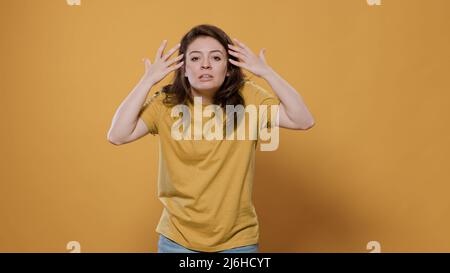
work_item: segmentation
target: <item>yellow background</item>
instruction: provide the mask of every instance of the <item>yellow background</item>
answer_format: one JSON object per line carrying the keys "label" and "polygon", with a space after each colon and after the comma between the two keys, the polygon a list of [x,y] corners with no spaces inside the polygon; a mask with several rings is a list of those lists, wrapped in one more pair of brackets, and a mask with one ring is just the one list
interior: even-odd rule
{"label": "yellow background", "polygon": [[[157,200],[158,138],[150,135],[127,145],[113,146],[106,138],[114,112],[144,73],[143,57],[153,58],[162,40],[166,38],[171,49],[192,26],[203,23],[214,24],[245,43],[257,52],[265,46],[268,63],[299,91],[316,120],[315,126],[309,131],[281,130],[279,150],[272,152],[258,152],[254,188],[254,201],[261,224],[260,248],[261,252],[368,252],[365,245],[370,241],[379,241],[382,252],[450,251],[449,95],[450,47],[449,20],[450,0],[382,0],[382,6],[369,6],[366,0],[208,1],[81,0],[81,6],[68,6],[65,0],[0,0],[0,78],[1,166],[0,179],[0,252],[68,252],[65,245],[70,241],[80,241],[82,252],[156,252],[158,236],[155,230],[163,206]],[[264,80],[254,77],[255,81],[268,88]],[[158,85],[169,83],[171,76]]]}

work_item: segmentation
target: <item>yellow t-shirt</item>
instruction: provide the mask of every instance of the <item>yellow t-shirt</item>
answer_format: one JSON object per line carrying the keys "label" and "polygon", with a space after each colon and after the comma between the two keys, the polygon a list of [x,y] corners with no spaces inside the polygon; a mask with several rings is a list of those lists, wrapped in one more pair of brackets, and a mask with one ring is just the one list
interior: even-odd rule
{"label": "yellow t-shirt", "polygon": [[[196,251],[213,252],[258,243],[259,237],[259,225],[257,215],[252,200],[252,192],[255,162],[255,151],[259,140],[237,140],[236,133],[234,140],[225,139],[221,140],[194,140],[193,136],[190,140],[175,140],[171,134],[171,128],[176,119],[181,118],[171,116],[171,108],[162,103],[166,93],[158,92],[142,106],[140,116],[149,128],[150,133],[154,135],[159,134],[160,151],[159,156],[158,196],[164,207],[156,232],[161,234],[185,247]],[[253,104],[258,109],[258,105],[279,105],[280,100],[275,96],[252,81],[247,80],[240,91],[246,105]],[[190,110],[193,117],[193,106],[189,104]],[[269,128],[271,115],[267,116]]]}

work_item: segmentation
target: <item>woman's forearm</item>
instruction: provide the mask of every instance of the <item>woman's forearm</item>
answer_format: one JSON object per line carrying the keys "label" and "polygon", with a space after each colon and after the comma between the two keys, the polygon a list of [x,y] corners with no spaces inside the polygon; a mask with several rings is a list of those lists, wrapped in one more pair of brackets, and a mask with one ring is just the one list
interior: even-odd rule
{"label": "woman's forearm", "polygon": [[314,119],[312,115],[305,104],[302,97],[291,85],[272,69],[270,69],[268,73],[262,76],[269,84],[277,95],[281,102],[281,106],[284,107],[287,116],[291,122],[295,124],[299,128],[308,128],[314,125]]}
{"label": "woman's forearm", "polygon": [[138,120],[138,116],[141,109],[151,88],[154,84],[152,80],[148,77],[144,75],[138,83],[120,105],[116,111],[113,118],[112,123],[107,136],[108,140],[112,142],[119,142],[124,139],[131,134],[136,126]]}

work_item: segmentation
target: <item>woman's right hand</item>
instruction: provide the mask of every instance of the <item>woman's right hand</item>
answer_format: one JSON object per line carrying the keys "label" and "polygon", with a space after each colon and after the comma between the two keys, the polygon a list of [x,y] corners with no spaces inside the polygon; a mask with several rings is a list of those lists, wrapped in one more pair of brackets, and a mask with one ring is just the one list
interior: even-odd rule
{"label": "woman's right hand", "polygon": [[151,64],[150,60],[147,58],[144,59],[145,67],[145,71],[144,78],[151,80],[153,84],[156,84],[167,76],[171,72],[181,67],[184,62],[182,61],[172,66],[171,65],[177,62],[183,58],[183,53],[175,58],[169,60],[169,57],[178,50],[180,44],[178,44],[170,50],[167,54],[163,55],[164,50],[167,44],[167,40],[164,40],[158,50],[155,56],[155,60],[153,64]]}

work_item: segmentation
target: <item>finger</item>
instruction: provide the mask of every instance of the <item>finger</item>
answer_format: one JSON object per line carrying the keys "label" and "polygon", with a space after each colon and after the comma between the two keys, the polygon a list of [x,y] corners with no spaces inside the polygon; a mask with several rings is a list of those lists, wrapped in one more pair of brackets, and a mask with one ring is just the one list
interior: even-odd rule
{"label": "finger", "polygon": [[178,50],[180,46],[180,43],[178,44],[174,47],[166,54],[164,56],[162,59],[165,61],[172,55],[177,51],[175,50]]}
{"label": "finger", "polygon": [[233,45],[232,44],[228,44],[229,49],[231,49],[235,51],[243,53],[245,52],[244,49],[241,48]]}
{"label": "finger", "polygon": [[241,54],[246,57],[250,56],[249,55],[249,53],[244,50],[246,49],[242,49],[242,48],[231,45],[229,45],[229,49],[233,49],[232,50]]}
{"label": "finger", "polygon": [[167,40],[163,40],[163,41],[160,47],[159,47],[155,56],[155,63],[156,61],[156,60],[160,59],[163,53],[165,47],[167,43]]}
{"label": "finger", "polygon": [[142,60],[145,64],[149,63],[147,64],[151,64],[150,60],[147,58],[143,58]]}
{"label": "finger", "polygon": [[243,63],[230,59],[229,58],[230,63],[234,64],[233,65],[247,69],[248,69],[247,65],[246,65]]}
{"label": "finger", "polygon": [[169,66],[178,61],[182,59],[183,59],[184,55],[185,54],[182,54],[178,56],[177,57],[172,59],[167,62],[167,66]]}
{"label": "finger", "polygon": [[167,73],[169,73],[177,69],[178,69],[183,66],[184,62],[182,60],[181,62],[171,67],[167,70]]}
{"label": "finger", "polygon": [[262,50],[261,48],[260,54],[259,54],[261,59],[262,59],[264,63],[266,63],[265,52],[266,49],[264,47]]}
{"label": "finger", "polygon": [[234,39],[234,40],[238,46],[250,52],[251,52],[250,48],[246,46],[246,45],[235,38]]}
{"label": "finger", "polygon": [[246,60],[246,56],[238,52],[233,51],[229,50],[228,51],[229,54],[238,58],[242,60]]}

